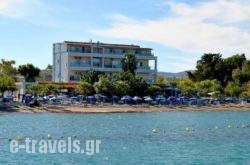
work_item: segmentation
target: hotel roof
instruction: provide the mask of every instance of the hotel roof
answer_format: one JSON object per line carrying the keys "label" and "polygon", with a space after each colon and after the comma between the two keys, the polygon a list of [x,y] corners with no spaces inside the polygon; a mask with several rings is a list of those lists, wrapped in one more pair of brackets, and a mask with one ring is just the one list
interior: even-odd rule
{"label": "hotel roof", "polygon": [[134,44],[129,45],[125,44],[116,44],[104,43],[97,41],[99,42],[83,42],[67,41],[62,42],[69,45],[85,46],[93,46],[104,47],[108,48],[112,47],[121,48],[135,48],[139,49],[152,50],[152,48],[143,48],[138,45],[132,45]]}

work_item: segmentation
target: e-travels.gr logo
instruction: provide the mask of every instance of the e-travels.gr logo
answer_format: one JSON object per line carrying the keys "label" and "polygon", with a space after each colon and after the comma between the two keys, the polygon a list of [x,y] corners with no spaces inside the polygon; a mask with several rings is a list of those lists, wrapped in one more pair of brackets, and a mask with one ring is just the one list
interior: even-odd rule
{"label": "e-travels.gr logo", "polygon": [[53,139],[45,140],[34,140],[29,138],[25,138],[24,142],[20,142],[23,141],[22,137],[19,137],[18,140],[11,140],[10,143],[10,151],[11,153],[15,153],[19,152],[19,149],[25,149],[26,154],[27,153],[35,153],[37,152],[45,154],[48,153],[79,153],[88,155],[92,155],[100,152],[99,148],[101,143],[101,140],[86,140],[85,143],[85,148],[81,150],[81,144],[80,140],[74,139],[73,141],[71,137],[66,138],[68,139],[66,140],[51,140]]}

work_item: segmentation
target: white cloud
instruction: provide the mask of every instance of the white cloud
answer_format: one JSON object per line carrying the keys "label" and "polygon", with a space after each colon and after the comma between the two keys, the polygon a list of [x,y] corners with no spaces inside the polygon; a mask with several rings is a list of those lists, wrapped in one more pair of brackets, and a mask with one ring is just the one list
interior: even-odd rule
{"label": "white cloud", "polygon": [[37,25],[39,25],[51,27],[57,27],[57,24],[54,22],[58,22],[56,18],[58,12],[61,11],[67,11],[67,8],[62,7],[57,4],[52,4],[54,3],[50,2],[49,3],[44,0],[7,0],[5,1],[0,1],[0,16],[2,15],[3,16],[17,19]]}
{"label": "white cloud", "polygon": [[3,0],[1,1],[0,2],[0,15],[11,17],[19,17],[23,15],[25,13],[22,13],[19,9],[19,5],[20,5],[25,1],[23,0]]}
{"label": "white cloud", "polygon": [[[167,1],[166,3],[167,7],[170,7],[171,11],[170,15],[157,20],[137,20],[127,17],[124,15],[119,15],[120,20],[115,19],[114,22],[110,28],[92,31],[95,33],[102,36],[145,41],[149,41],[175,48],[182,51],[190,54],[194,53],[198,53],[201,55],[208,52],[217,53],[222,53],[224,57],[230,56],[237,53],[245,53],[250,58],[250,31],[246,28],[240,28],[243,22],[249,29],[250,19],[250,1],[232,0],[212,0],[210,1],[203,1],[192,5],[185,3],[180,3],[173,1]],[[115,18],[117,18],[116,14]]]}
{"label": "white cloud", "polygon": [[0,15],[2,15],[8,17],[20,18],[24,19],[32,17],[33,15],[38,16],[44,15],[46,12],[53,11],[53,8],[41,0],[6,0],[4,1],[0,1]]}
{"label": "white cloud", "polygon": [[121,14],[117,13],[118,14],[115,14],[111,16],[114,21],[116,21],[116,24],[123,23],[135,23],[136,21],[136,20],[125,16]]}

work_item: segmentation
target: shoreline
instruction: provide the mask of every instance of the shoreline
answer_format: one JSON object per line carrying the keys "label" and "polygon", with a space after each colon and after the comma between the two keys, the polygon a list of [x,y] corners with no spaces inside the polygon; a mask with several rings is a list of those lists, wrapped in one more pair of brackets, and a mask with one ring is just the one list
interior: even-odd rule
{"label": "shoreline", "polygon": [[101,105],[86,105],[88,106],[81,104],[59,105],[43,105],[39,107],[29,107],[22,104],[18,102],[11,102],[13,103],[8,103],[0,104],[0,113],[3,112],[12,113],[10,112],[27,113],[81,113],[124,113],[147,112],[176,112],[181,111],[185,112],[194,111],[205,111],[203,112],[210,111],[250,111],[250,104],[224,104],[220,105],[202,106],[170,106],[158,105],[154,106],[148,105],[113,105],[109,104]]}

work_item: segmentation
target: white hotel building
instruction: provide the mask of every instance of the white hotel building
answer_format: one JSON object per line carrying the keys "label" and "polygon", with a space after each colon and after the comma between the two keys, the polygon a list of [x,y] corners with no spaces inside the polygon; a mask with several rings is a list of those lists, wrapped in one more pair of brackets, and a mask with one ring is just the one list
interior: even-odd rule
{"label": "white hotel building", "polygon": [[[67,41],[59,43],[53,43],[53,66],[52,81],[57,82],[75,82],[79,81],[81,76],[87,71],[93,69],[91,70],[101,71],[105,73],[110,74],[121,72],[122,68],[121,61],[126,53],[130,52],[135,54],[138,62],[137,67],[136,74],[141,76],[149,83],[154,83],[156,78],[157,68],[157,57],[153,55],[151,48],[143,48],[137,45],[110,44],[97,42],[74,42]],[[153,65],[152,69],[149,64]]]}

